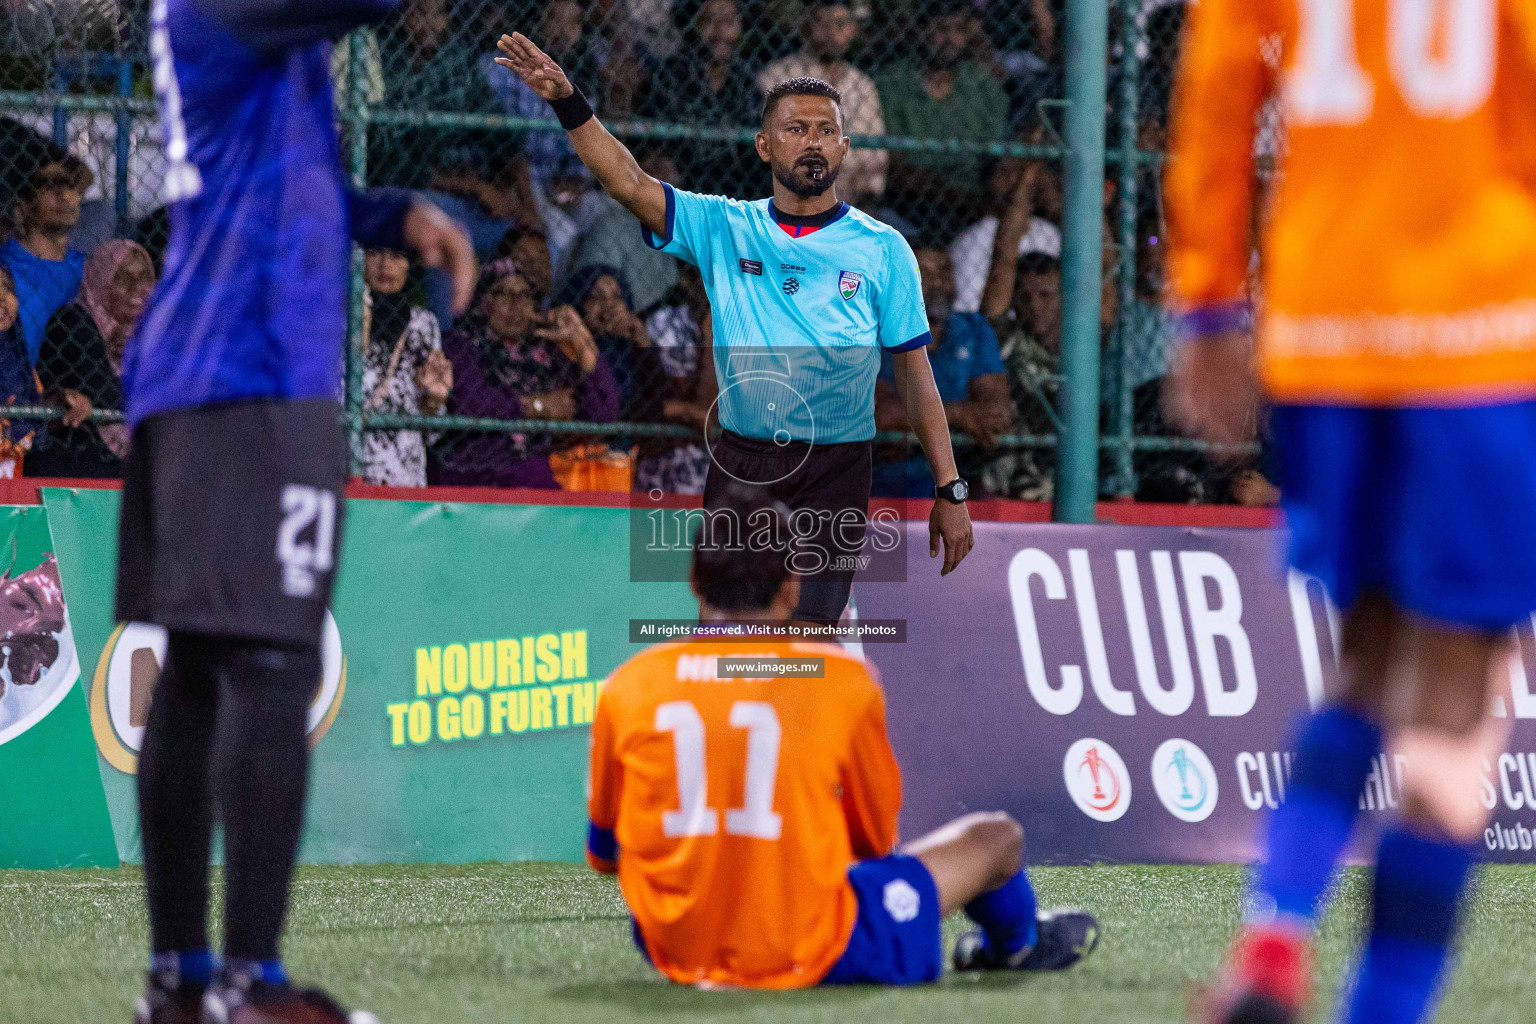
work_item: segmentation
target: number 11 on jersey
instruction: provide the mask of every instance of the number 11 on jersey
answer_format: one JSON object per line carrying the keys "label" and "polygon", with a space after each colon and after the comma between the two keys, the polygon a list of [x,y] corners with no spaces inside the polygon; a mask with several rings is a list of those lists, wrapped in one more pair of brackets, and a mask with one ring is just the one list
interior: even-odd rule
{"label": "number 11 on jersey", "polygon": [[[747,730],[746,769],[742,807],[727,810],[725,826],[726,834],[768,840],[780,839],[783,819],[773,809],[782,730],[774,707],[766,702],[740,701],[733,704],[728,718],[732,728]],[[719,813],[708,805],[705,725],[696,707],[689,701],[673,701],[656,707],[655,729],[673,734],[675,766],[679,800],[678,809],[663,813],[663,834],[669,838],[716,835],[719,830]]]}

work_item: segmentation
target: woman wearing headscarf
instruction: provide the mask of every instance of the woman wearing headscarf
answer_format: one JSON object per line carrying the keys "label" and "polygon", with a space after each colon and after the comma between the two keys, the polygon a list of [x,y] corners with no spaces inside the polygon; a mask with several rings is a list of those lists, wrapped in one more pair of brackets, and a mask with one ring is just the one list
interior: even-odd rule
{"label": "woman wearing headscarf", "polygon": [[154,265],[146,249],[132,241],[111,240],[98,247],[86,261],[79,296],[49,319],[40,350],[36,372],[47,402],[66,408],[65,417],[50,424],[50,444],[29,462],[29,475],[81,478],[119,477],[122,473],[122,462],[128,451],[129,429],[123,423],[97,423],[89,420],[94,409],[117,410],[122,409],[121,376],[123,352],[155,285]]}
{"label": "woman wearing headscarf", "polygon": [[[591,333],[575,310],[565,305],[539,315],[531,286],[515,261],[503,259],[488,264],[482,271],[472,311],[444,341],[444,351],[452,363],[455,386],[449,400],[450,414],[508,420],[530,419],[609,422],[619,417],[619,397],[612,370],[600,353]],[[541,433],[457,432],[436,446],[435,484],[559,489],[548,455],[570,437]]]}
{"label": "woman wearing headscarf", "polygon": [[[435,415],[443,410],[453,386],[453,367],[443,353],[439,322],[433,313],[414,304],[408,291],[410,264],[408,256],[385,250],[369,250],[365,260],[365,280],[368,287],[364,334],[362,392],[365,412],[405,415]],[[367,430],[353,441],[362,469],[361,477],[370,484],[403,487],[427,486],[426,440],[419,430],[396,430]]]}
{"label": "woman wearing headscarf", "polygon": [[613,370],[620,397],[620,419],[631,422],[659,422],[662,418],[666,373],[646,326],[634,313],[631,294],[618,268],[594,263],[575,272],[562,290],[560,302],[575,308],[593,336],[599,351]]}

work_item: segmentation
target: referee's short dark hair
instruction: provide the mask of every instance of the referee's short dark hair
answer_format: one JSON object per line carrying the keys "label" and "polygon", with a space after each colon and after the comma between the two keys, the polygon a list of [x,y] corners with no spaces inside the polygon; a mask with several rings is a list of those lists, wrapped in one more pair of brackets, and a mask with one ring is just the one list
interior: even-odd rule
{"label": "referee's short dark hair", "polygon": [[841,107],[841,96],[839,90],[832,85],[815,77],[803,76],[784,80],[771,87],[765,95],[762,117],[762,125],[766,128],[773,111],[781,99],[788,96],[818,96],[828,98]]}
{"label": "referee's short dark hair", "polygon": [[[760,486],[733,480],[723,488],[719,500],[711,503],[696,537],[692,560],[692,578],[699,597],[712,608],[728,612],[759,612],[769,607],[790,573],[788,540],[793,536],[789,509]],[[767,544],[766,549],[756,549],[747,541],[755,534],[761,536],[765,526],[779,542]]]}

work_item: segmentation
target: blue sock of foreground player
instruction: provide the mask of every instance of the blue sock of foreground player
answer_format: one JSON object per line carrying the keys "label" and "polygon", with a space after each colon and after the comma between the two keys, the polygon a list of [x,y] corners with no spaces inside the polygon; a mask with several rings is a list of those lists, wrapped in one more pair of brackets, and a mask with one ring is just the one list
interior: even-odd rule
{"label": "blue sock of foreground player", "polygon": [[271,985],[286,985],[290,981],[280,958],[274,958],[260,961],[231,957],[226,957],[224,961],[224,973],[228,976],[240,975],[255,981],[259,981]]}
{"label": "blue sock of foreground player", "polygon": [[1442,839],[1429,838],[1397,827],[1382,835],[1373,890],[1372,928],[1361,963],[1347,1019],[1350,1024],[1414,1024],[1426,1016],[1439,991],[1458,924],[1461,894],[1466,884],[1473,859],[1470,848]]}
{"label": "blue sock of foreground player", "polygon": [[1036,914],[1037,906],[1036,897],[1025,872],[1021,870],[1002,886],[975,898],[964,907],[967,916],[981,927],[988,949],[1010,956],[1034,945],[1038,937]]}
{"label": "blue sock of foreground player", "polygon": [[1334,866],[1354,827],[1360,794],[1382,740],[1379,728],[1353,710],[1335,705],[1312,715],[1303,728],[1284,801],[1271,818],[1268,839],[1268,859],[1258,873],[1255,889],[1279,916],[1312,923]]}
{"label": "blue sock of foreground player", "polygon": [[153,954],[151,960],[151,970],[159,974],[174,975],[181,985],[206,986],[212,979],[215,963],[210,951],[205,948],[200,950],[185,952],[161,952]]}

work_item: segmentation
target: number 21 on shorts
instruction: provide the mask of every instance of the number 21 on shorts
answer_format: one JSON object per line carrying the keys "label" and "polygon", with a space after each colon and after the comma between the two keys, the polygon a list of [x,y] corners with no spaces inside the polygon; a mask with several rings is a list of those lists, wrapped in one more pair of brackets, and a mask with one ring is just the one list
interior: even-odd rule
{"label": "number 21 on shorts", "polygon": [[[748,731],[743,807],[726,810],[725,833],[732,835],[769,840],[780,839],[783,819],[773,809],[781,736],[780,723],[772,704],[741,700],[731,706],[729,720],[731,727]],[[674,701],[657,706],[654,725],[658,732],[672,732],[679,801],[678,810],[663,812],[663,834],[669,838],[716,835],[720,829],[719,813],[708,806],[704,721],[695,706],[689,701]]]}
{"label": "number 21 on shorts", "polygon": [[[335,541],[336,495],[328,490],[304,485],[286,485],[281,498],[283,516],[277,537],[276,556],[282,568],[283,593],[288,597],[307,598],[316,594],[318,576],[328,573],[333,567],[333,548]],[[313,525],[312,539],[308,542],[301,540],[301,535]]]}
{"label": "number 21 on shorts", "polygon": [[[1454,119],[1472,114],[1488,100],[1494,86],[1499,0],[1382,0],[1387,4],[1386,53],[1393,83],[1411,112],[1425,119]],[[1374,107],[1377,84],[1360,65],[1355,30],[1356,0],[1296,0],[1300,19],[1297,62],[1285,89],[1288,113],[1298,125],[1352,125],[1367,121]]]}

